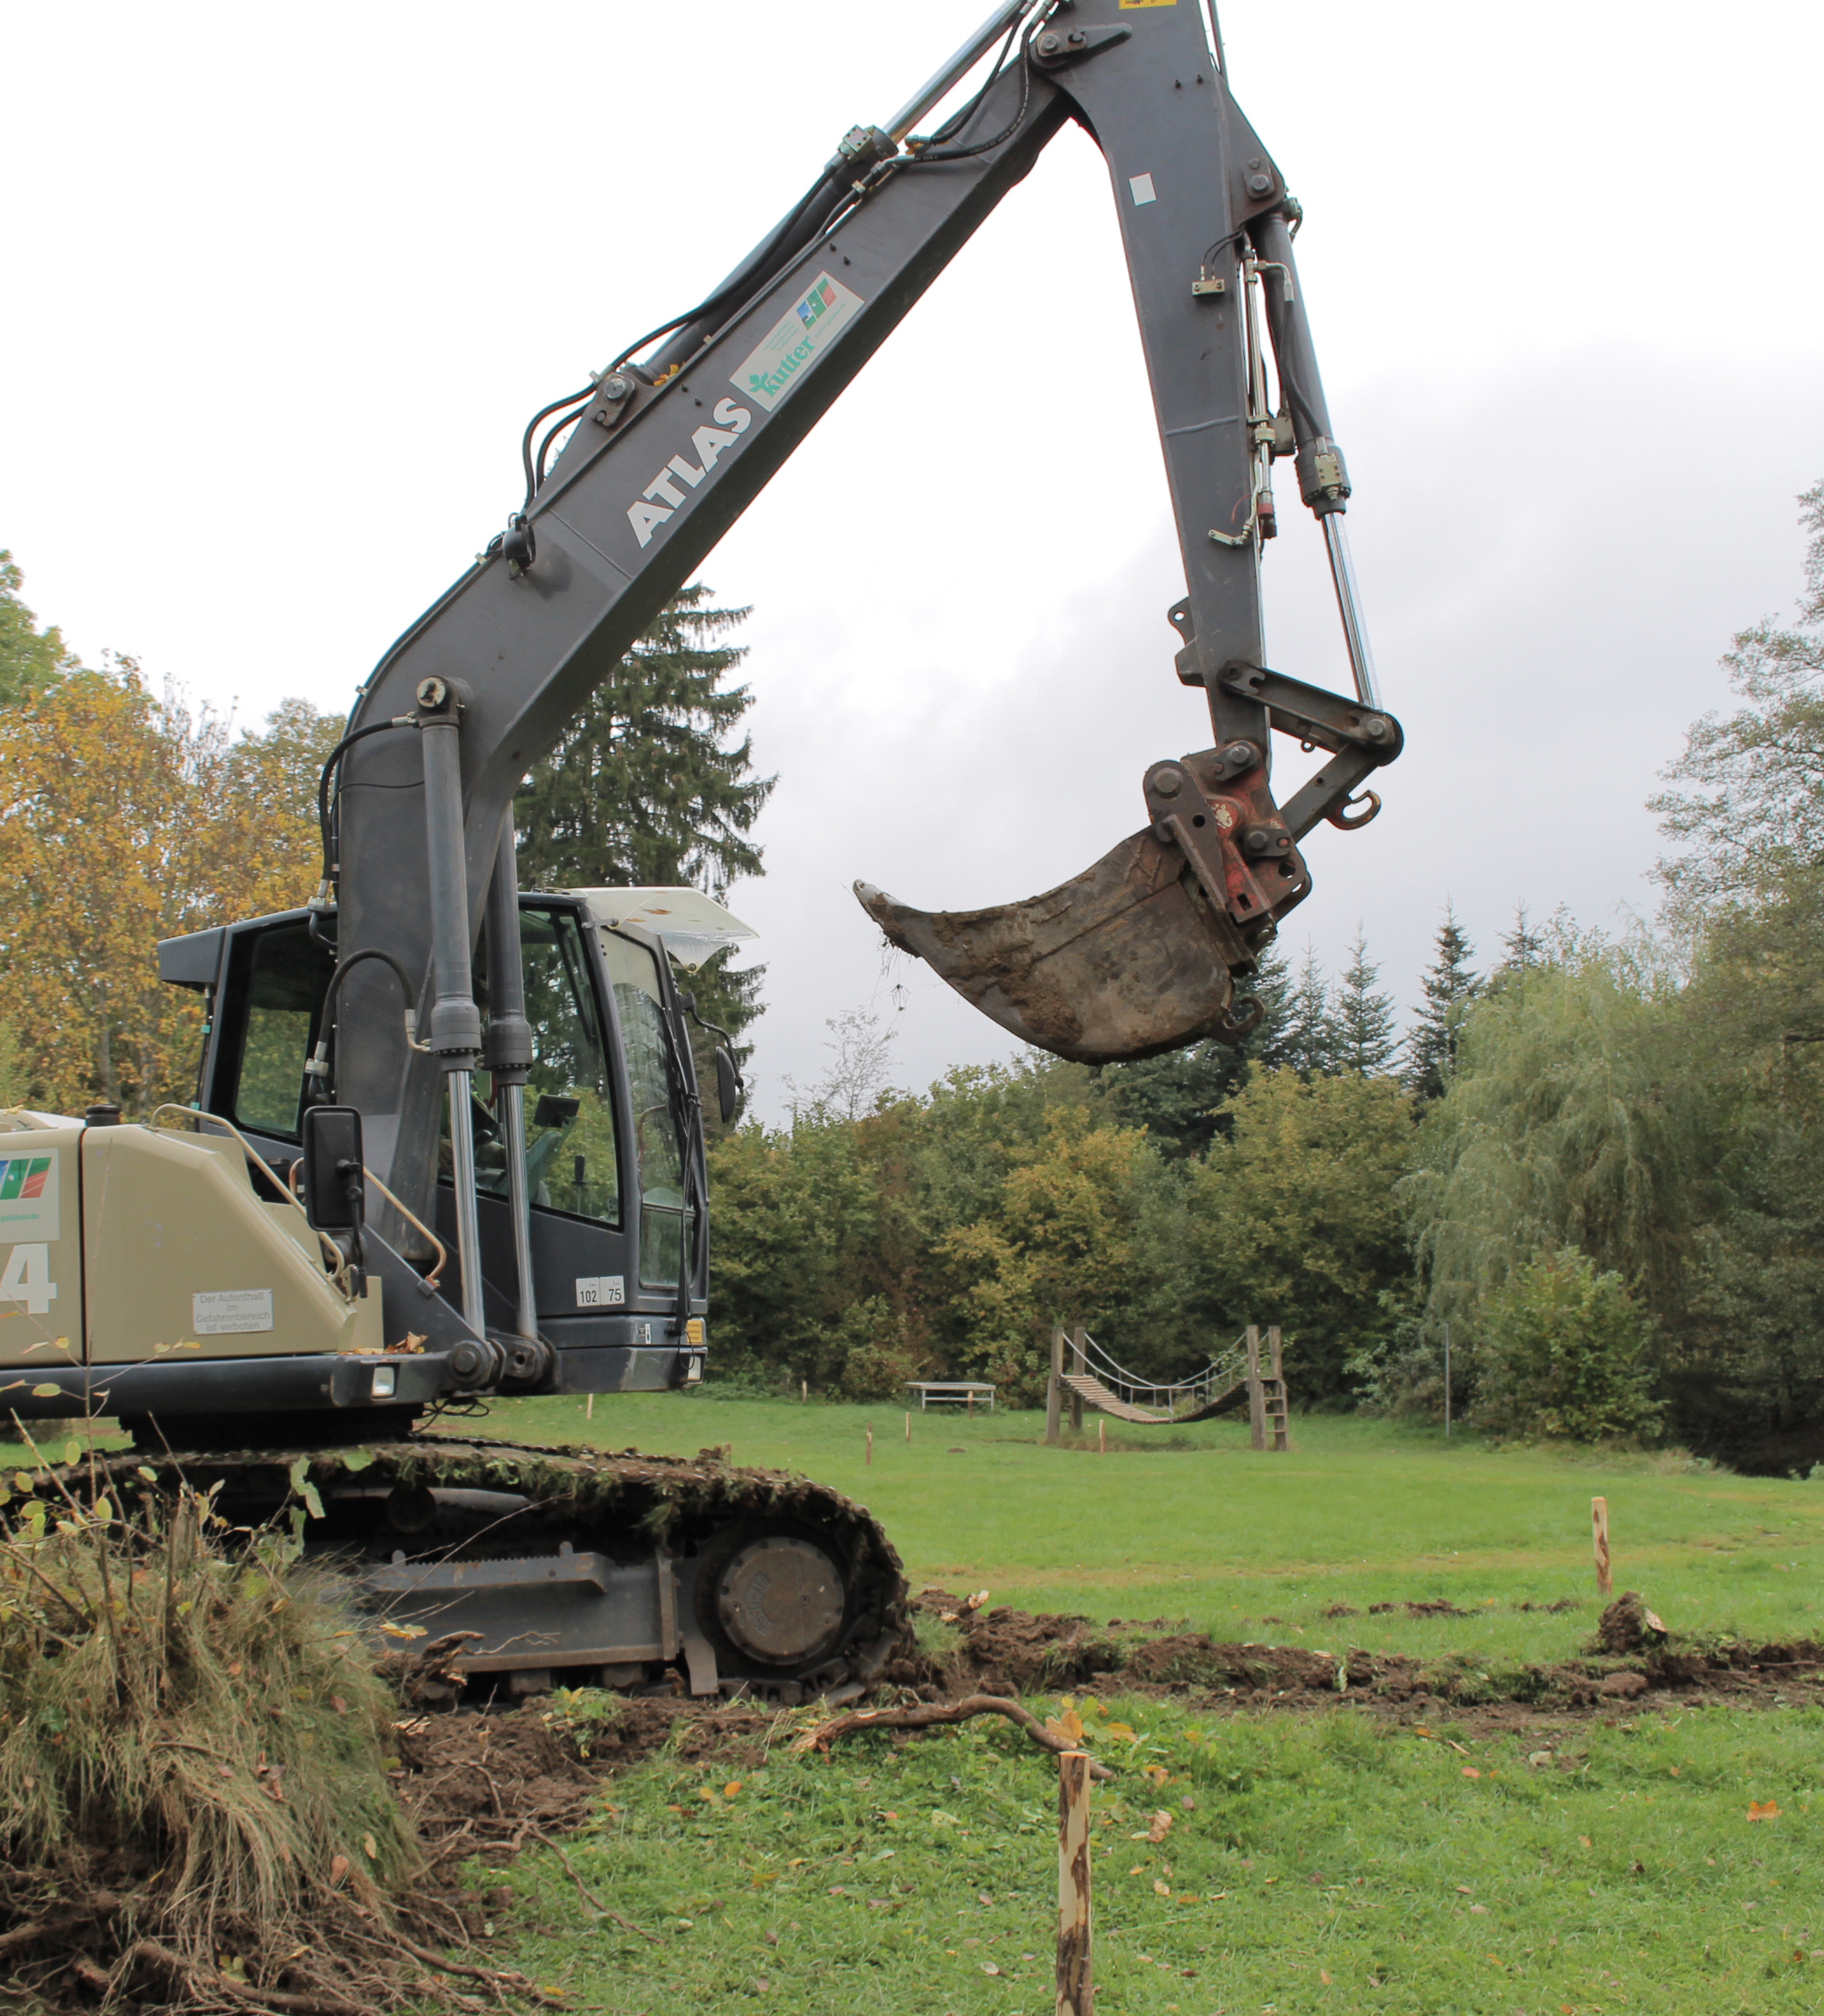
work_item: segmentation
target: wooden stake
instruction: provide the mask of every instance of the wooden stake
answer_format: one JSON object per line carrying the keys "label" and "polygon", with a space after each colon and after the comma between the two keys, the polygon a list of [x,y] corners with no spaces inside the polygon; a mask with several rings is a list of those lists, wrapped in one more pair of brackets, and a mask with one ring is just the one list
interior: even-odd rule
{"label": "wooden stake", "polygon": [[807,1403],[807,1381],[801,1381],[801,1401]]}
{"label": "wooden stake", "polygon": [[905,1418],[905,1438],[906,1445],[910,1447],[912,1441],[912,1414],[908,1410]]}
{"label": "wooden stake", "polygon": [[1099,1453],[1106,1454],[1106,1419],[1098,1419],[1098,1441]]}
{"label": "wooden stake", "polygon": [[1047,1390],[1045,1444],[1055,1446],[1060,1440],[1062,1388],[1065,1340],[1063,1329],[1054,1324],[1052,1333],[1052,1362]]}
{"label": "wooden stake", "polygon": [[1090,1757],[1082,1751],[1066,1751],[1059,1756],[1059,1908],[1056,1978],[1056,2016],[1093,2016],[1094,1997],[1092,1966],[1091,1868],[1089,1830]]}
{"label": "wooden stake", "polygon": [[1612,1595],[1613,1588],[1611,1558],[1606,1497],[1596,1496],[1591,1501],[1594,1556],[1598,1593],[1605,1598]]}
{"label": "wooden stake", "polygon": [[594,1395],[592,1392],[587,1396],[585,1415],[586,1419],[592,1420],[593,1414]]}
{"label": "wooden stake", "polygon": [[871,1425],[866,1427],[866,1452],[863,1466],[871,1465],[871,1460],[874,1438]]}

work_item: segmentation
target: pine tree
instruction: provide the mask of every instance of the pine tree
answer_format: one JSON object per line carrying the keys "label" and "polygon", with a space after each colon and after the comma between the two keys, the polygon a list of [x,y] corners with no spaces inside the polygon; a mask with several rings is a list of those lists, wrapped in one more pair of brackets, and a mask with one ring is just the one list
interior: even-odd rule
{"label": "pine tree", "polygon": [[1338,1041],[1327,979],[1309,942],[1289,998],[1285,1033],[1281,1046],[1284,1062],[1305,1080],[1335,1074],[1338,1068]]}
{"label": "pine tree", "polygon": [[1548,942],[1544,934],[1531,926],[1527,906],[1522,902],[1516,905],[1513,925],[1502,938],[1503,970],[1514,971],[1535,969],[1548,962]]}
{"label": "pine tree", "polygon": [[[745,654],[745,648],[720,641],[746,619],[749,610],[709,607],[709,589],[697,583],[681,591],[579,711],[556,748],[528,775],[515,802],[521,882],[525,888],[689,885],[721,898],[735,879],[763,873],[761,850],[747,836],[775,781],[751,775],[751,737],[726,746],[752,703],[748,688],[722,683]],[[762,966],[728,971],[728,953],[720,953],[686,982],[705,1018],[737,1032],[758,1014]]]}
{"label": "pine tree", "polygon": [[1380,967],[1368,959],[1364,929],[1360,926],[1350,948],[1350,962],[1343,971],[1334,997],[1335,1068],[1364,1076],[1386,1075],[1401,1046],[1394,1030],[1394,1006],[1392,996],[1376,989]]}
{"label": "pine tree", "polygon": [[1434,961],[1422,980],[1423,998],[1407,1040],[1407,1083],[1416,1097],[1425,1101],[1443,1096],[1455,1068],[1462,1026],[1470,1005],[1482,990],[1481,978],[1469,968],[1474,948],[1455,919],[1454,906],[1447,900],[1443,920],[1436,935]]}

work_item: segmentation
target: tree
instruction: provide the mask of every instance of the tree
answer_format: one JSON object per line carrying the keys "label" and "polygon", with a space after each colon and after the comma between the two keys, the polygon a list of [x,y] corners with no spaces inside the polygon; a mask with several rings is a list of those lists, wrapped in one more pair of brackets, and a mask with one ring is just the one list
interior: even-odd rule
{"label": "tree", "polygon": [[1287,999],[1283,1031],[1276,1048],[1285,1065],[1306,1080],[1333,1073],[1338,1068],[1338,1031],[1331,1013],[1330,989],[1324,974],[1309,942]]}
{"label": "tree", "polygon": [[1599,1272],[1586,1255],[1571,1248],[1541,1254],[1514,1273],[1488,1301],[1480,1325],[1476,1424],[1497,1433],[1590,1442],[1647,1436],[1656,1428],[1660,1410],[1653,1399],[1646,1351],[1650,1325],[1616,1270]]}
{"label": "tree", "polygon": [[1227,1107],[1229,1128],[1191,1179],[1188,1200],[1193,1308],[1209,1340],[1222,1343],[1248,1323],[1280,1324],[1285,1332],[1289,1384],[1305,1401],[1343,1399],[1352,1390],[1346,1361],[1389,1326],[1387,1296],[1410,1276],[1397,1188],[1412,1152],[1411,1099],[1395,1079],[1346,1074],[1302,1079],[1291,1069],[1260,1072]]}
{"label": "tree", "polygon": [[1663,774],[1684,788],[1649,800],[1668,838],[1685,844],[1685,851],[1661,859],[1656,872],[1667,890],[1668,917],[1688,932],[1702,932],[1718,902],[1757,901],[1780,887],[1793,870],[1824,864],[1824,482],[1800,496],[1801,522],[1811,531],[1805,561],[1806,588],[1795,626],[1783,628],[1770,618],[1736,635],[1724,661],[1731,685],[1749,704],[1727,718],[1708,714],[1689,730],[1685,752]]}
{"label": "tree", "polygon": [[1429,1331],[1453,1319],[1473,1329],[1478,1308],[1540,1254],[1574,1246],[1603,1270],[1617,1272],[1652,1311],[1671,1319],[1682,1310],[1696,1227],[1707,1215],[1720,1146],[1709,1074],[1692,1068],[1689,1024],[1675,984],[1647,941],[1618,947],[1592,936],[1568,948],[1559,963],[1520,976],[1476,1008],[1445,1096],[1429,1104],[1420,1133],[1416,1168],[1403,1190],[1427,1286]]}
{"label": "tree", "polygon": [[794,1124],[800,1120],[856,1122],[873,1110],[891,1094],[890,1048],[898,1032],[890,1026],[883,1029],[878,1011],[865,1002],[825,1020],[830,1034],[821,1047],[831,1054],[829,1067],[818,1084],[806,1090],[788,1076],[783,1081],[792,1094]]}
{"label": "tree", "polygon": [[[750,612],[710,606],[709,589],[699,583],[681,590],[591,696],[554,749],[529,773],[514,802],[521,881],[525,888],[691,885],[722,898],[735,880],[763,872],[761,850],[748,836],[774,780],[751,775],[751,737],[729,744],[752,703],[748,688],[723,682],[745,655],[745,648],[723,642]],[[702,1016],[737,1034],[758,1013],[761,967],[731,972],[725,951],[707,962],[690,981]]]}
{"label": "tree", "polygon": [[24,578],[10,550],[0,550],[0,705],[10,704],[55,684],[65,674],[78,668],[78,661],[69,653],[58,629],[52,626],[38,631],[33,613],[17,598]]}
{"label": "tree", "polygon": [[1527,906],[1522,902],[1516,904],[1513,923],[1501,939],[1504,969],[1509,971],[1530,971],[1547,962],[1548,949],[1547,936],[1532,926]]}
{"label": "tree", "polygon": [[1400,1048],[1400,1042],[1394,1031],[1393,997],[1375,988],[1380,968],[1367,958],[1365,932],[1360,926],[1350,948],[1350,964],[1344,970],[1334,994],[1333,1015],[1335,1068],[1364,1076],[1386,1074]]}
{"label": "tree", "polygon": [[1442,1098],[1456,1067],[1464,1025],[1470,1007],[1481,990],[1481,981],[1468,965],[1474,948],[1455,919],[1453,906],[1447,901],[1443,920],[1436,935],[1434,961],[1422,980],[1423,1000],[1407,1040],[1406,1082],[1422,1101]]}
{"label": "tree", "polygon": [[132,662],[120,659],[100,672],[72,668],[23,702],[0,710],[0,1014],[19,1049],[31,1096],[47,1109],[78,1112],[96,1098],[140,1112],[164,1099],[191,1096],[202,1015],[196,996],[158,982],[156,948],[159,939],[303,902],[318,876],[319,846],[312,796],[317,770],[339,732],[334,719],[289,702],[263,734],[234,737],[230,723],[206,710],[193,716],[174,691],[155,699]]}

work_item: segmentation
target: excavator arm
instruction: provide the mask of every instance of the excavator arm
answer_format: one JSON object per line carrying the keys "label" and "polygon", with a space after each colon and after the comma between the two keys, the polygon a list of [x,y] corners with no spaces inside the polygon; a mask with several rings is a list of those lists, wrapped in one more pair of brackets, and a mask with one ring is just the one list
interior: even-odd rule
{"label": "excavator arm", "polygon": [[[528,431],[528,497],[503,535],[390,649],[362,690],[339,758],[321,911],[334,911],[339,959],[333,1091],[364,1115],[367,1158],[414,1213],[429,1216],[446,1095],[461,1214],[471,1072],[486,1065],[512,1083],[518,1037],[497,1001],[486,1038],[472,983],[472,952],[486,922],[492,973],[516,965],[510,805],[521,779],[1056,133],[1073,119],[1093,134],[1109,164],[1172,499],[1188,592],[1172,610],[1178,677],[1206,697],[1213,746],[1150,768],[1143,782],[1147,825],[1073,883],[995,912],[924,914],[858,884],[860,898],[888,932],[1011,1031],[1061,1054],[1096,1061],[1151,1054],[1207,1034],[1239,1038],[1259,1012],[1238,990],[1278,920],[1310,887],[1300,841],[1317,822],[1362,824],[1379,803],[1363,781],[1400,750],[1400,729],[1379,707],[1341,526],[1350,488],[1315,363],[1290,237],[1301,214],[1233,98],[1198,0],[1008,0],[887,126],[854,129],[801,202],[702,304],[636,345]],[[1265,668],[1259,553],[1275,528],[1274,460],[1289,458],[1327,540],[1358,691],[1345,700]],[[1273,729],[1326,752],[1324,767],[1282,806],[1270,784]],[[998,44],[998,63],[964,112],[922,137],[918,124]],[[1062,423],[1092,425],[1100,359],[1083,357],[1083,410]],[[410,1226],[394,1216],[387,1235],[409,1250]],[[846,507],[869,508],[861,476]]]}

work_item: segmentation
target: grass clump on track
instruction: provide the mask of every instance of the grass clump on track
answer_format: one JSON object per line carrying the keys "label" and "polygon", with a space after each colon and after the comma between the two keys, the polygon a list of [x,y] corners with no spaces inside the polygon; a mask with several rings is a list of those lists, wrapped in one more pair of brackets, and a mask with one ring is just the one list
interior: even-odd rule
{"label": "grass clump on track", "polygon": [[402,1964],[414,1958],[395,1904],[422,1862],[385,1773],[395,1708],[365,1642],[325,1585],[299,1570],[289,1535],[230,1530],[198,1493],[129,1506],[103,1495],[85,1505],[42,1469],[6,1478],[6,1527],[0,1534],[0,1970],[29,2007],[134,2001],[156,2006],[341,2012],[402,2001]]}

